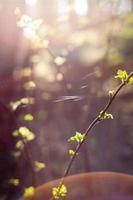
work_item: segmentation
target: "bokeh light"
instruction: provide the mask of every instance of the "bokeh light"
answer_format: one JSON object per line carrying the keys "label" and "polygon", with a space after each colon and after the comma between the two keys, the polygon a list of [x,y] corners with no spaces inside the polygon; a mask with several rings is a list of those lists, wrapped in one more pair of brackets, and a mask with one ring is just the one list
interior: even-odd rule
{"label": "bokeh light", "polygon": [[[23,161],[25,151],[18,151],[22,144],[17,142],[17,138],[10,138],[11,134],[20,126],[29,128],[36,134],[36,139],[27,144],[27,150],[30,146],[31,160],[46,163],[46,168],[34,176],[37,177],[37,185],[62,176],[64,167],[69,158],[68,156],[69,148],[68,138],[78,130],[84,132],[89,123],[98,113],[103,107],[104,103],[107,98],[109,90],[113,91],[116,88],[117,82],[113,77],[119,69],[127,70],[128,74],[132,71],[133,59],[133,28],[133,0],[12,0],[0,0],[0,40],[1,44],[0,49],[0,127],[0,164],[0,181],[2,188],[0,186],[0,200],[5,200],[5,193],[7,196],[8,189],[4,188],[9,178],[13,180],[17,178],[17,174],[22,173],[20,183],[24,181],[24,185],[32,185],[31,175],[32,169],[28,169],[27,161]],[[93,130],[93,134],[88,137],[88,145],[82,149],[79,155],[81,162],[77,160],[73,169],[72,174],[88,171],[109,170],[114,171],[114,169],[120,171],[133,173],[133,152],[131,147],[133,143],[132,128],[133,103],[132,102],[132,88],[127,86],[127,90],[121,92],[118,99],[111,109],[112,114],[116,113],[115,119],[104,124]],[[16,156],[23,156],[18,161],[22,160],[18,167],[18,173],[16,173],[16,167],[12,170],[12,154],[10,158],[8,157],[11,152]],[[12,190],[12,197],[7,197],[6,199],[16,199],[14,189],[7,184],[7,187]],[[6,160],[10,162],[11,157],[11,164],[9,167]],[[21,184],[20,186],[20,196],[22,193]],[[10,143],[14,140],[14,144]],[[2,189],[4,194],[1,194]]]}
{"label": "bokeh light", "polygon": [[32,6],[36,5],[37,1],[38,0],[25,0],[25,3],[28,5]]}
{"label": "bokeh light", "polygon": [[85,16],[87,14],[88,10],[87,0],[75,0],[74,7],[74,8],[76,12],[79,16]]}
{"label": "bokeh light", "polygon": [[68,0],[58,0],[58,9],[59,15],[63,16],[68,14],[69,10],[69,5]]}

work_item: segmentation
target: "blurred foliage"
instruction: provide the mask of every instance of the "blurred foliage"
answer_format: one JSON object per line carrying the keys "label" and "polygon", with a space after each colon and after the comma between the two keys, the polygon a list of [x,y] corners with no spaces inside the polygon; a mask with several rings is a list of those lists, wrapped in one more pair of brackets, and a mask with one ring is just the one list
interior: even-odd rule
{"label": "blurred foliage", "polygon": [[[41,163],[46,163],[46,168],[42,170],[37,170],[36,179],[37,185],[49,180],[60,177],[68,160],[69,145],[66,141],[70,138],[73,132],[84,132],[89,123],[97,114],[105,102],[108,91],[113,91],[117,84],[117,81],[112,80],[112,75],[119,69],[124,69],[128,72],[132,71],[133,33],[133,26],[132,1],[115,1],[86,1],[87,8],[81,14],[83,2],[77,6],[74,0],[69,2],[64,8],[63,5],[59,6],[61,1],[55,0],[44,1],[38,0],[38,4],[32,7],[17,0],[13,3],[3,0],[0,3],[1,14],[0,12],[1,21],[0,42],[1,42],[0,55],[1,60],[0,67],[0,130],[1,133],[0,138],[0,163],[2,163],[0,170],[0,198],[14,200],[22,191],[25,186],[28,187],[32,185],[32,179],[30,162],[41,160]],[[133,140],[132,131],[133,127],[132,122],[132,87],[130,84],[119,96],[117,101],[112,108],[112,113],[115,119],[95,129],[86,146],[82,148],[81,152],[73,168],[72,173],[77,173],[83,171],[109,170],[114,171],[121,171],[129,173],[133,173],[133,160],[132,162],[133,151],[132,144]],[[19,186],[14,189],[9,183],[10,179],[17,179],[21,180]],[[13,137],[11,133],[22,128],[18,137]],[[27,140],[26,147],[20,139],[20,136]],[[28,149],[32,159],[31,161],[27,157],[26,148]],[[31,188],[28,193],[33,193]],[[71,149],[70,155],[74,154]],[[82,160],[79,164],[78,159]]]}

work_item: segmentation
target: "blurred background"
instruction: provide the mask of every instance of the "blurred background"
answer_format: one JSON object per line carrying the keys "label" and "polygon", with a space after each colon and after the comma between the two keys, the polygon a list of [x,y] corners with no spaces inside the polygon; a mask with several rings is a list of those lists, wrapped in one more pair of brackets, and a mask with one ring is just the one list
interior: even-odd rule
{"label": "blurred background", "polygon": [[[130,73],[133,68],[133,62],[132,58],[133,48],[133,0],[1,0],[0,3],[0,200],[15,200],[22,194],[23,188],[32,185],[39,185],[48,181],[61,177],[70,158],[68,151],[75,146],[67,141],[77,131],[83,133],[94,118],[103,108],[108,99],[108,91],[116,88],[119,83],[114,77],[119,69],[123,69]],[[93,129],[84,145],[81,149],[71,169],[70,174],[95,171],[111,171],[124,172],[129,174],[133,174],[133,136],[132,132],[133,128],[133,88],[131,84],[123,89],[111,107],[110,112],[114,115],[114,120],[108,120],[101,123]],[[26,127],[30,134],[34,134],[28,140],[25,145],[21,142],[19,137],[14,137],[12,133],[21,127]],[[33,167],[36,160],[39,164],[35,168]]]}

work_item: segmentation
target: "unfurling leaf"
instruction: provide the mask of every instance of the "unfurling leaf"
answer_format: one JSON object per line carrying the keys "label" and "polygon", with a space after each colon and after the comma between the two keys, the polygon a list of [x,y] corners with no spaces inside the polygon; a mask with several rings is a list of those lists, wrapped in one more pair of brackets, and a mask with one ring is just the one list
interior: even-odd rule
{"label": "unfurling leaf", "polygon": [[19,140],[16,144],[16,148],[19,149],[23,149],[24,147],[24,142],[23,144],[22,140]]}
{"label": "unfurling leaf", "polygon": [[99,119],[101,120],[106,119],[113,119],[113,115],[109,113],[101,111],[99,115]]}
{"label": "unfurling leaf", "polygon": [[86,135],[79,132],[75,132],[77,133],[73,136],[69,138],[71,139],[67,140],[70,142],[75,142],[80,143],[84,140],[85,136]]}
{"label": "unfurling leaf", "polygon": [[36,171],[40,171],[40,170],[45,168],[46,167],[45,163],[37,161],[34,162]]}
{"label": "unfurling leaf", "polygon": [[75,151],[71,149],[69,151],[69,155],[72,156],[75,154]]}
{"label": "unfurling leaf", "polygon": [[61,185],[61,187],[54,187],[52,190],[52,192],[54,199],[64,198],[67,194],[67,189],[65,185],[63,185],[65,184]]}
{"label": "unfurling leaf", "polygon": [[115,78],[119,78],[122,82],[127,82],[128,78],[127,72],[124,70],[118,70],[117,72],[117,76],[116,74]]}

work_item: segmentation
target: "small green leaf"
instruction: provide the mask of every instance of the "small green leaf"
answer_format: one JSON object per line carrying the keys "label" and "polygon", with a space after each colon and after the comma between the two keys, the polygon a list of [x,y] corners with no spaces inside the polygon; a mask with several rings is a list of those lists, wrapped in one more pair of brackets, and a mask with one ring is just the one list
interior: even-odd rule
{"label": "small green leaf", "polygon": [[[19,137],[20,136],[27,140],[28,141],[33,140],[35,138],[35,134],[32,132],[26,127],[20,127],[19,129],[14,131],[12,134],[14,137]],[[19,146],[20,140],[19,143],[16,145]]]}
{"label": "small green leaf", "polygon": [[117,76],[116,74],[115,78],[119,78],[122,82],[127,82],[128,78],[127,72],[124,70],[118,70],[117,72]]}
{"label": "small green leaf", "polygon": [[13,111],[14,111],[21,105],[21,101],[17,100],[17,101],[12,102],[14,101],[10,102],[10,105]]}
{"label": "small green leaf", "polygon": [[25,98],[21,98],[20,100],[15,101],[11,101],[9,105],[10,105],[11,109],[14,111],[22,104],[26,104],[26,105],[30,104],[34,104],[34,98],[32,97],[26,98],[28,97],[23,97]]}
{"label": "small green leaf", "polygon": [[37,161],[34,162],[36,171],[40,171],[40,170],[45,168],[46,167],[45,163]]}
{"label": "small green leaf", "polygon": [[25,114],[27,115],[24,115],[24,120],[27,121],[32,121],[34,119],[33,115],[29,114]]}
{"label": "small green leaf", "polygon": [[73,136],[69,138],[71,139],[67,140],[70,142],[75,142],[80,143],[84,140],[85,136],[86,135],[79,132],[75,132],[77,133]]}
{"label": "small green leaf", "polygon": [[16,130],[11,134],[15,137],[21,136],[20,135],[20,134],[18,130]]}
{"label": "small green leaf", "polygon": [[35,138],[35,134],[32,132],[26,127],[20,127],[19,130],[20,135],[29,141],[34,139]]}
{"label": "small green leaf", "polygon": [[61,187],[56,187],[52,188],[52,194],[55,199],[64,198],[67,194],[67,189],[65,185],[63,185],[65,184],[61,185]]}
{"label": "small green leaf", "polygon": [[34,195],[35,193],[35,188],[32,186],[25,188],[24,193],[24,197],[30,197]]}
{"label": "small green leaf", "polygon": [[130,77],[128,82],[131,83],[133,83],[133,77]]}
{"label": "small green leaf", "polygon": [[25,98],[21,98],[20,100],[22,104],[24,104],[29,105],[27,104],[31,105],[29,104],[34,104],[34,98],[32,97],[23,97]]}
{"label": "small green leaf", "polygon": [[20,139],[16,144],[16,148],[21,149],[25,148],[24,147],[24,144]]}
{"label": "small green leaf", "polygon": [[113,115],[109,113],[101,111],[99,115],[99,119],[101,120],[106,119],[113,119]]}
{"label": "small green leaf", "polygon": [[75,154],[75,151],[71,149],[69,151],[69,155],[72,156]]}
{"label": "small green leaf", "polygon": [[19,179],[15,179],[13,178],[9,180],[9,183],[15,186],[18,186],[20,184],[20,180]]}

